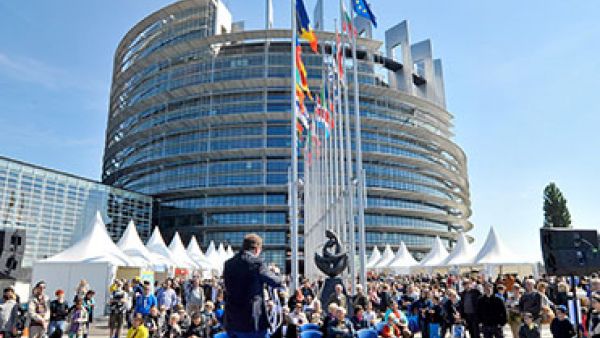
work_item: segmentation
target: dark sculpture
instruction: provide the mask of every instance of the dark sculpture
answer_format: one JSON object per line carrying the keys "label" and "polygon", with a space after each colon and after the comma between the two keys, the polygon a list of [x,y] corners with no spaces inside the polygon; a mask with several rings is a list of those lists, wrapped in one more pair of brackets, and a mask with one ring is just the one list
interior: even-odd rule
{"label": "dark sculpture", "polygon": [[315,262],[318,268],[325,274],[332,278],[342,273],[347,266],[348,262],[348,257],[346,253],[342,251],[341,246],[337,237],[332,231],[327,230],[326,233],[327,241],[324,245],[322,251],[322,256],[315,252]]}

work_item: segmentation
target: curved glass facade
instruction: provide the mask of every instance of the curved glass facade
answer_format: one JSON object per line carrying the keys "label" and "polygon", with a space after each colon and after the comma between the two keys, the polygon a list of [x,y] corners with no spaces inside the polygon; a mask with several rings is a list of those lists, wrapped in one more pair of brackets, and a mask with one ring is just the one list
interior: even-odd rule
{"label": "curved glass facade", "polygon": [[[266,256],[282,266],[285,262],[289,237],[287,185],[290,162],[290,58],[289,31],[282,30],[230,32],[219,24],[219,7],[213,0],[205,0],[200,7],[197,1],[180,1],[149,16],[132,29],[122,41],[116,53],[103,170],[103,181],[108,184],[151,195],[155,198],[154,221],[168,237],[177,230],[185,240],[195,234],[204,247],[212,240],[229,242],[235,247],[240,245],[243,234],[256,231],[265,238]],[[391,88],[383,73],[390,71],[371,57],[359,61],[364,166],[366,173],[368,198],[365,213],[368,246],[386,244],[398,245],[403,239],[412,251],[426,251],[437,234],[451,244],[455,229],[470,229],[470,207],[465,154],[451,140],[451,116],[442,108],[427,101]],[[306,51],[304,59],[310,81],[320,82],[322,57]],[[362,38],[358,49],[367,53],[377,53],[378,42]],[[333,43],[335,37],[330,33],[321,33],[320,40],[324,45]]]}

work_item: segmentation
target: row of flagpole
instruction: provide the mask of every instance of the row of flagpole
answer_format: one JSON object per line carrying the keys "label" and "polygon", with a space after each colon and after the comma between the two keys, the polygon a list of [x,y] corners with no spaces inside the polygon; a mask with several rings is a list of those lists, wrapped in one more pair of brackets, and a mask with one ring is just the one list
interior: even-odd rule
{"label": "row of flagpole", "polygon": [[[298,244],[299,192],[300,184],[298,172],[299,143],[302,142],[304,165],[303,195],[304,199],[304,251],[305,275],[312,278],[318,273],[311,255],[316,252],[324,241],[325,230],[330,230],[336,234],[350,255],[350,278],[354,289],[356,278],[356,270],[354,262],[356,251],[356,237],[355,216],[358,215],[358,227],[360,267],[360,280],[363,286],[366,282],[364,211],[366,197],[362,161],[358,70],[356,52],[356,34],[351,17],[344,7],[344,0],[339,0],[341,35],[336,21],[335,40],[331,45],[331,58],[326,55],[325,43],[321,43],[322,65],[322,86],[316,95],[309,89],[307,72],[302,59],[302,46],[298,38],[308,41],[314,54],[319,52],[317,38],[311,27],[303,0],[291,0],[292,39],[291,44],[291,124],[292,142],[289,184],[291,233],[291,288],[298,288],[299,261]],[[354,128],[356,160],[352,160],[351,124],[348,82],[345,70],[346,48],[351,45],[353,63],[354,111],[355,115]],[[375,18],[364,0],[348,0],[349,7],[358,15],[369,18],[375,26]],[[314,13],[323,13],[323,4],[320,0]],[[313,114],[307,109],[306,98],[312,101]],[[269,0],[267,13],[272,13]],[[324,31],[322,20],[318,27]],[[354,162],[356,166],[356,172],[352,171]],[[270,23],[273,14],[268,14]],[[354,212],[355,198],[357,212]]]}

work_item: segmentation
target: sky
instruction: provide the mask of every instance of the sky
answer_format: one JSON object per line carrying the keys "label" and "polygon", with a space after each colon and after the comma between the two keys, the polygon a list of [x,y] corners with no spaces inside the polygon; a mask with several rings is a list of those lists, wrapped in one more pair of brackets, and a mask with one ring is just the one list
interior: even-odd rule
{"label": "sky", "polygon": [[[598,229],[599,223],[595,211],[600,201],[600,137],[597,132],[600,121],[600,2],[593,0],[514,0],[492,1],[468,0],[371,0],[371,7],[379,21],[374,38],[382,39],[386,29],[403,20],[408,20],[412,43],[431,38],[435,57],[442,58],[448,109],[454,116],[455,140],[467,153],[474,228],[470,234],[476,239],[476,248],[482,245],[492,225],[508,246],[525,259],[540,259],[539,228],[543,223],[542,194],[545,184],[555,181],[567,199],[574,227]],[[144,17],[171,2],[162,0],[0,0],[0,155],[98,180],[100,176],[114,52],[120,40],[129,29]],[[246,29],[264,28],[264,0],[226,0],[235,20],[246,20]],[[289,26],[289,1],[273,0],[276,29]],[[326,0],[326,26],[333,27],[337,1]],[[311,13],[316,0],[304,0]]]}

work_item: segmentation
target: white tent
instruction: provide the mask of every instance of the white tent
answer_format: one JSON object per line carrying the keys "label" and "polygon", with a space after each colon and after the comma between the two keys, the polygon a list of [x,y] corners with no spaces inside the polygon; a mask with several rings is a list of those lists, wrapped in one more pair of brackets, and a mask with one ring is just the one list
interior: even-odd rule
{"label": "white tent", "polygon": [[529,263],[519,257],[511,250],[507,248],[497,235],[494,229],[491,227],[485,242],[479,252],[475,257],[474,262],[481,265],[503,265]]}
{"label": "white tent", "polygon": [[49,290],[64,289],[67,299],[73,299],[75,295],[75,288],[81,279],[85,279],[89,284],[91,289],[96,290],[96,307],[95,316],[103,316],[105,307],[109,299],[107,288],[113,281],[118,266],[132,266],[130,259],[115,245],[109,235],[99,212],[95,216],[94,223],[77,242],[65,250],[45,260],[34,262],[32,270],[32,279],[34,283],[41,280],[45,281]]}
{"label": "white tent", "polygon": [[374,246],[373,250],[371,255],[367,261],[366,267],[368,268],[372,268],[381,258],[381,254],[377,246]]}
{"label": "white tent", "polygon": [[410,268],[419,264],[410,253],[407,248],[404,242],[401,242],[397,252],[395,256],[388,266],[389,269],[397,273],[404,274],[410,274]]}
{"label": "white tent", "polygon": [[382,255],[380,259],[375,263],[376,264],[372,267],[378,269],[383,269],[387,267],[391,262],[394,258],[394,254],[389,244],[387,245],[386,245]]}
{"label": "white tent", "polygon": [[452,267],[453,266],[468,265],[473,264],[475,260],[476,252],[473,247],[468,241],[464,233],[460,232],[454,249],[453,250],[440,265]]}
{"label": "white tent", "polygon": [[168,249],[160,232],[158,227],[155,227],[151,237],[146,244],[146,248],[152,253],[155,260],[167,265],[171,267],[182,267],[176,259],[172,252]]}
{"label": "white tent", "polygon": [[198,265],[204,270],[212,270],[213,266],[210,261],[208,261],[204,254],[199,246],[195,236],[193,236],[189,243],[186,251],[189,257]]}
{"label": "white tent", "polygon": [[65,250],[43,261],[47,263],[54,262],[71,262],[92,263],[97,262],[110,263],[116,266],[134,266],[128,256],[123,253],[111,239],[106,229],[105,225],[99,212],[97,212],[93,225],[85,235],[77,242]]}
{"label": "white tent", "polygon": [[223,263],[220,258],[219,252],[215,249],[215,245],[213,241],[211,241],[205,255],[207,260],[209,260],[212,264],[214,268],[215,269],[220,273],[223,269]]}
{"label": "white tent", "polygon": [[419,265],[423,267],[432,267],[439,266],[445,260],[448,255],[448,253],[441,240],[437,235],[432,247],[429,253],[421,260]]}
{"label": "white tent", "polygon": [[171,252],[175,258],[176,262],[180,263],[179,266],[184,268],[193,269],[197,269],[198,265],[194,263],[194,262],[188,255],[179,235],[176,231],[168,248]]}
{"label": "white tent", "polygon": [[[125,254],[126,254],[135,265],[142,267],[152,266],[153,267],[158,267],[153,262],[152,254],[147,250],[140,238],[136,228],[134,222],[131,220],[122,236],[117,244],[118,248]],[[163,270],[164,266],[162,266]]]}
{"label": "white tent", "polygon": [[221,264],[223,264],[227,259],[227,253],[223,243],[221,242],[218,247],[218,250],[217,250]]}
{"label": "white tent", "polygon": [[228,258],[228,259],[232,258],[235,254],[232,249],[231,245],[229,245],[226,250]]}

